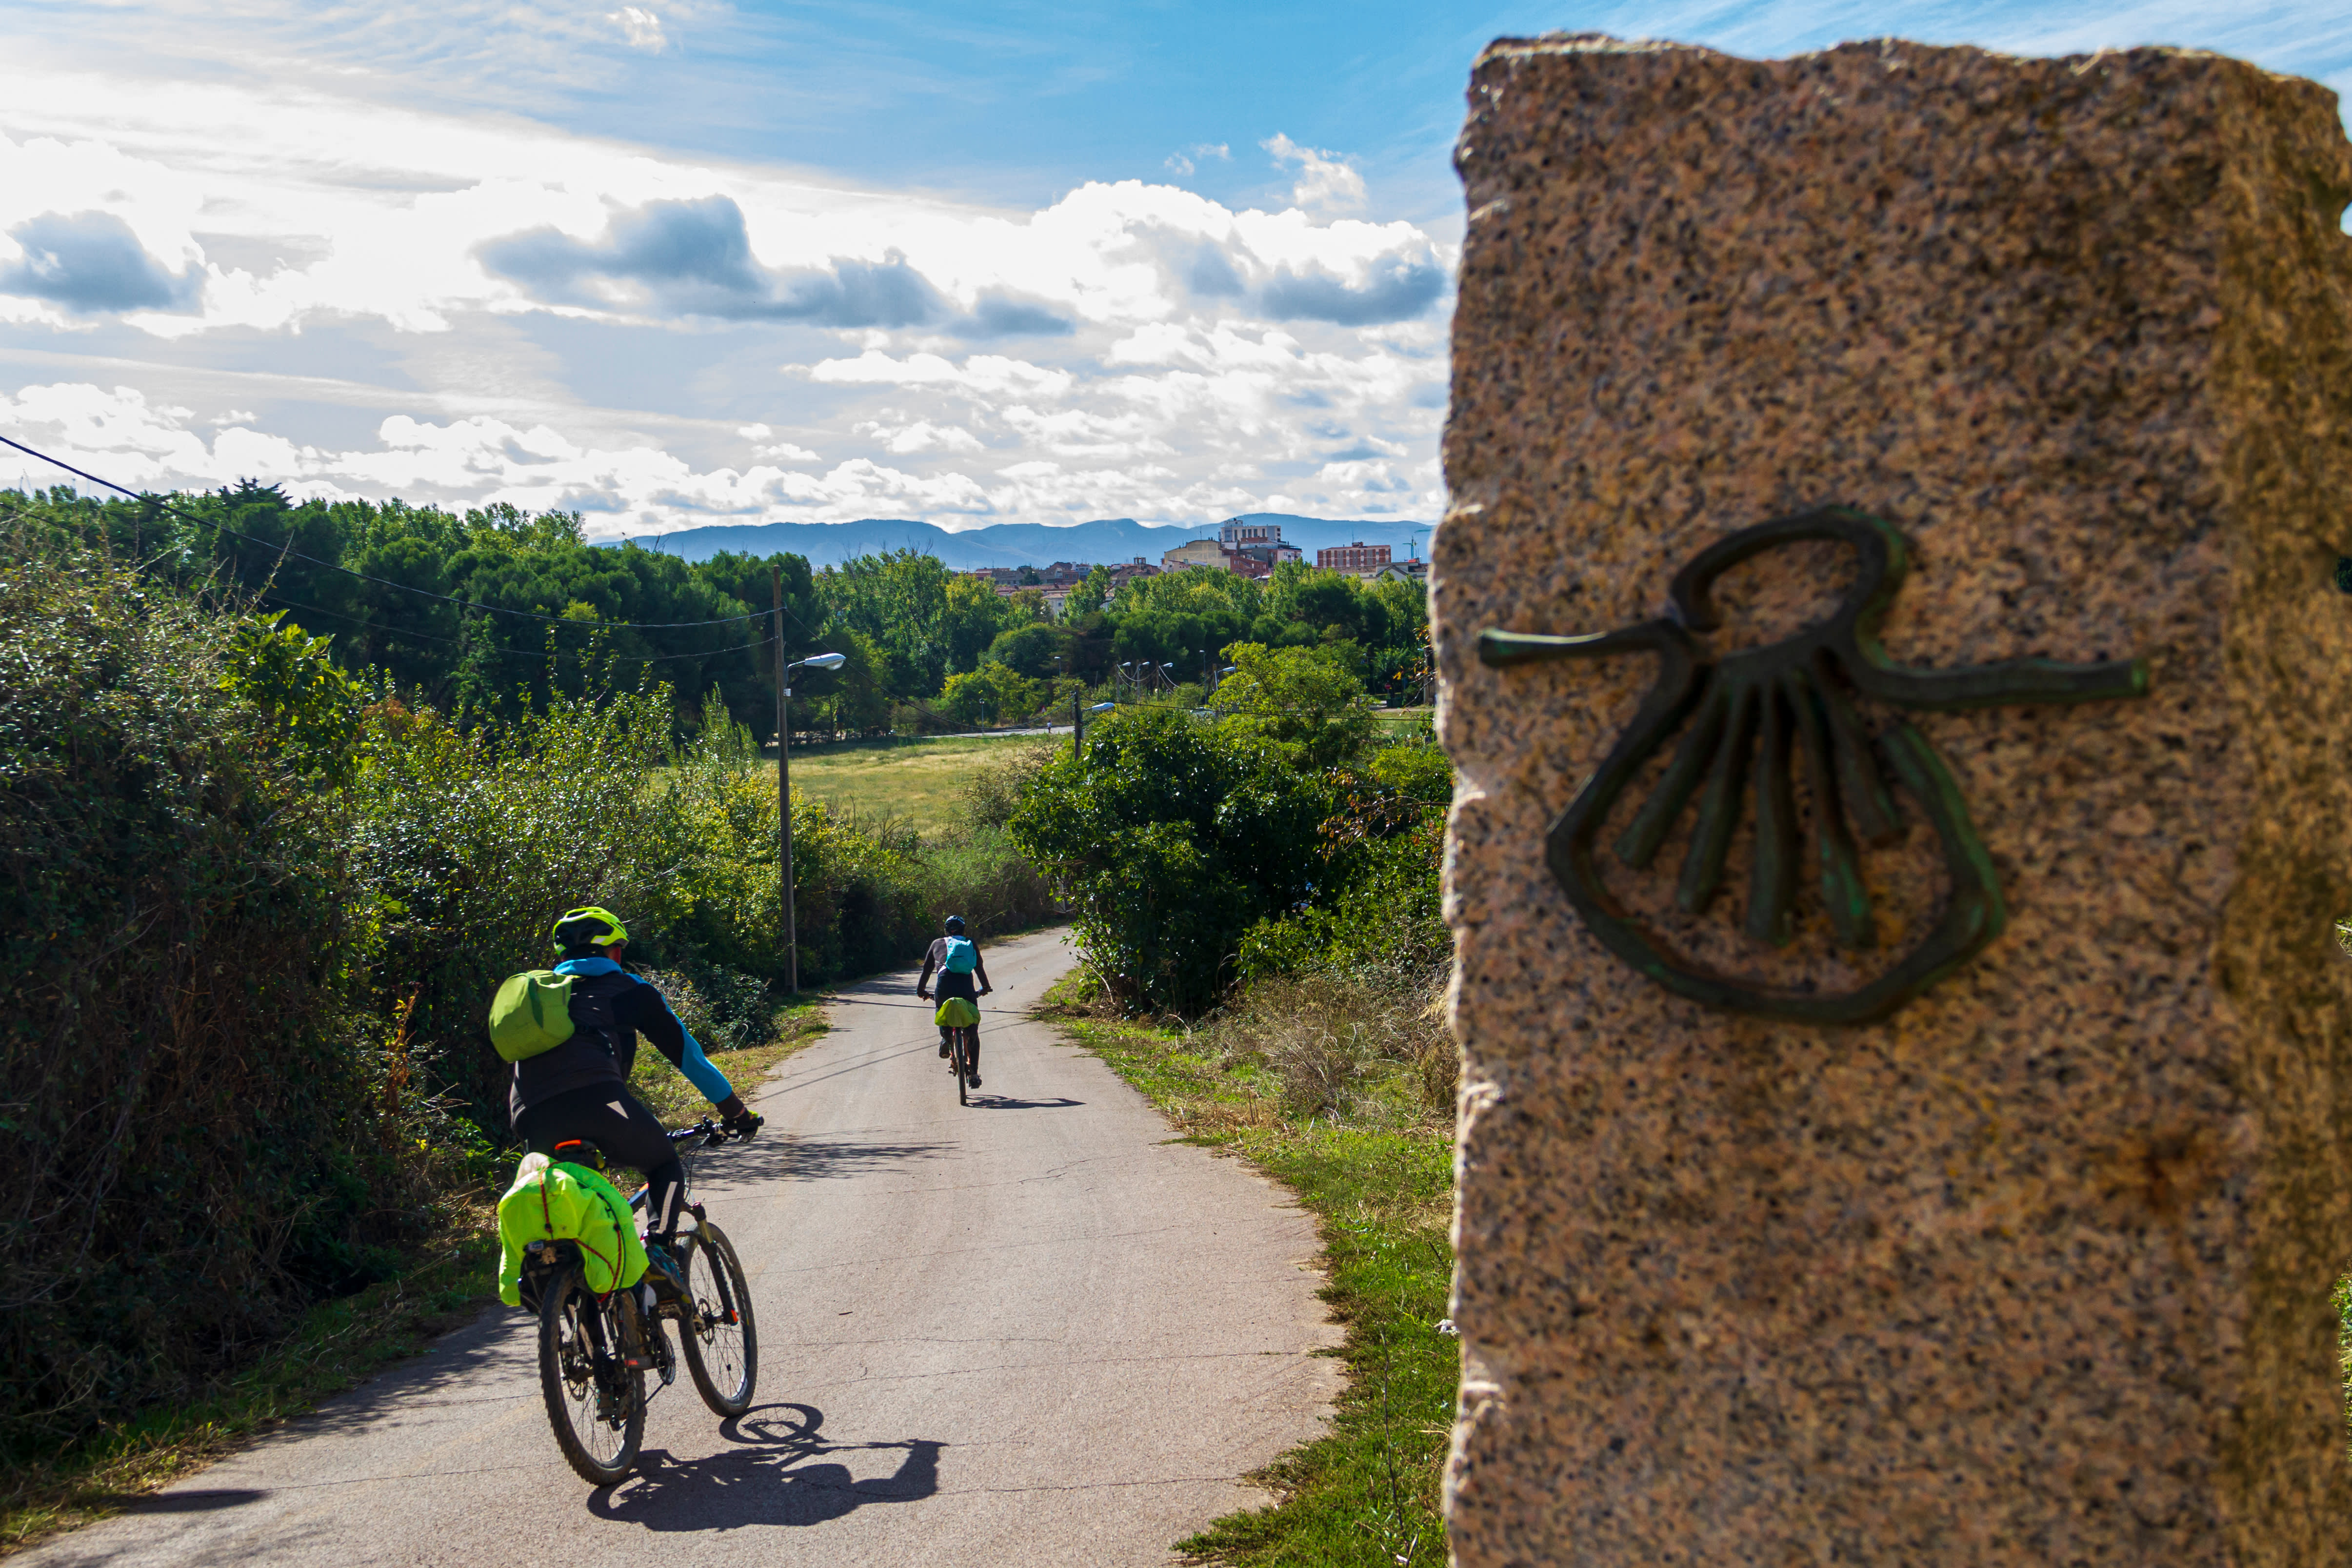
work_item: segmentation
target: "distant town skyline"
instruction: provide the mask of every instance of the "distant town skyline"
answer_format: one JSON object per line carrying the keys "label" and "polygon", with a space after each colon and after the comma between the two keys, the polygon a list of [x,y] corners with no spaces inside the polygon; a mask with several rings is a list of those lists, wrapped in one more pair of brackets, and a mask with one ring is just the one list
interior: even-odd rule
{"label": "distant town skyline", "polygon": [[[11,95],[0,108],[0,431],[133,487],[206,487],[249,476],[307,495],[581,509],[600,539],[724,524],[917,517],[950,528],[1119,517],[1198,528],[1241,511],[1433,520],[1445,503],[1436,456],[1461,213],[1448,159],[1470,61],[1491,37],[1564,28],[1678,37],[1750,55],[1783,54],[1874,33],[2050,54],[2152,42],[2218,48],[2352,89],[2352,20],[2313,3],[2247,7],[1740,4],[1155,8],[731,5],[710,0],[576,10],[550,4],[203,6],[183,0],[87,6],[26,0],[10,6]],[[0,483],[61,483],[29,459],[0,465]]]}

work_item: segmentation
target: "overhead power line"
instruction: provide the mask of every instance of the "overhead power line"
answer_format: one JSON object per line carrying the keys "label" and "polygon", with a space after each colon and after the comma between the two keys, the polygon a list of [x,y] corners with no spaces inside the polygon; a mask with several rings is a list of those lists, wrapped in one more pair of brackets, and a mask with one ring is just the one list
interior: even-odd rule
{"label": "overhead power line", "polygon": [[[766,619],[773,610],[706,621],[656,623],[577,621],[571,617],[516,610],[443,594],[355,570],[267,540],[246,535],[211,519],[201,517],[157,496],[144,495],[77,467],[61,459],[1,434],[0,443],[95,484],[136,500],[152,504],[183,518],[284,558],[291,558],[352,578],[471,610],[561,624],[632,630],[673,630],[736,623]],[[786,613],[810,637],[817,635],[788,610]]]}

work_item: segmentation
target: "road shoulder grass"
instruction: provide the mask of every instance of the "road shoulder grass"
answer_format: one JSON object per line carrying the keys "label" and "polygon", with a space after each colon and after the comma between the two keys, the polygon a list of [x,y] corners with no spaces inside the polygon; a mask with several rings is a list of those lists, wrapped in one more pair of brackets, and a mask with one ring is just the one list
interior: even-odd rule
{"label": "road shoulder grass", "polygon": [[[143,1496],[186,1478],[287,1420],[305,1415],[396,1362],[423,1353],[441,1335],[471,1322],[496,1301],[495,1193],[478,1189],[445,1197],[430,1239],[410,1249],[400,1275],[311,1308],[275,1347],[215,1384],[194,1402],[152,1410],[140,1418],[59,1453],[0,1459],[0,1556],[11,1555],[60,1533],[119,1514]],[[770,1042],[710,1057],[730,1081],[746,1088],[826,1031],[817,998],[779,1009]],[[632,1086],[668,1124],[685,1124],[708,1109],[658,1053],[642,1050]]]}
{"label": "road shoulder grass", "polygon": [[1227,1516],[1176,1547],[1192,1562],[1239,1568],[1328,1568],[1376,1563],[1436,1568],[1446,1561],[1438,1486],[1453,1423],[1459,1367],[1456,1342],[1443,1329],[1453,1267],[1449,1231],[1453,1196],[1451,1128],[1423,1115],[1371,1113],[1357,1124],[1326,1116],[1285,1116],[1281,1082],[1262,1064],[1199,1044],[1192,1034],[1112,1019],[1091,1003],[1083,970],[1051,990],[1034,1016],[1055,1024],[1146,1096],[1189,1142],[1236,1155],[1294,1192],[1318,1220],[1328,1282],[1319,1293],[1345,1329],[1339,1354],[1349,1374],[1328,1435],[1291,1451],[1251,1478],[1275,1490],[1276,1503]]}

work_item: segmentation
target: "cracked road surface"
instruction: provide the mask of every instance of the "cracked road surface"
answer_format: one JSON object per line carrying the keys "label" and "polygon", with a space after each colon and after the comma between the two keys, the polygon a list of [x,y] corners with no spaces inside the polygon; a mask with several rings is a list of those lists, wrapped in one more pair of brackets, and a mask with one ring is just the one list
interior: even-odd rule
{"label": "cracked road surface", "polygon": [[1338,1368],[1312,1352],[1338,1341],[1318,1300],[1311,1218],[1237,1163],[1185,1145],[1106,1067],[1019,1017],[1070,964],[1057,931],[987,947],[995,990],[982,1029],[983,1090],[961,1108],[909,971],[845,990],[830,1008],[835,1031],[785,1062],[751,1096],[770,1119],[760,1142],[712,1151],[695,1169],[695,1193],[734,1239],[752,1281],[761,1347],[757,1408],[723,1427],[682,1375],[651,1402],[640,1474],[603,1493],[584,1486],[558,1458],[538,1389],[533,1322],[507,1308],[117,1519],[35,1549],[19,1563],[543,1563],[588,1568],[661,1558],[697,1564],[1159,1564],[1172,1543],[1223,1513],[1267,1500],[1237,1479],[1319,1432]]}

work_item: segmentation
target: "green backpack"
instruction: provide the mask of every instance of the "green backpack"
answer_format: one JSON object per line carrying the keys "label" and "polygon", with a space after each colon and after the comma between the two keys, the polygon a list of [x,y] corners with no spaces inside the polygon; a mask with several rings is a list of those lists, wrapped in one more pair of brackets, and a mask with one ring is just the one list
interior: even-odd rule
{"label": "green backpack", "polygon": [[542,1054],[571,1039],[576,1030],[567,1006],[575,977],[541,969],[511,976],[500,984],[488,1011],[488,1027],[493,1045],[501,1059],[513,1063]]}

